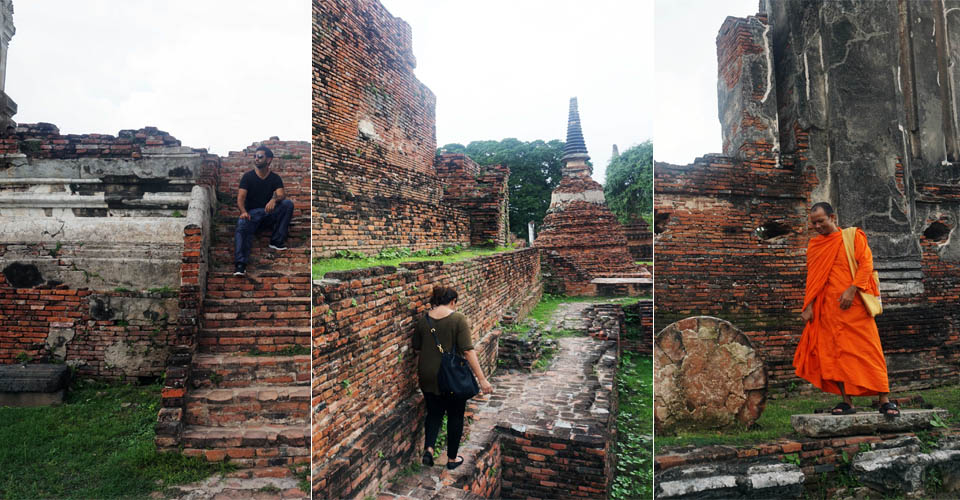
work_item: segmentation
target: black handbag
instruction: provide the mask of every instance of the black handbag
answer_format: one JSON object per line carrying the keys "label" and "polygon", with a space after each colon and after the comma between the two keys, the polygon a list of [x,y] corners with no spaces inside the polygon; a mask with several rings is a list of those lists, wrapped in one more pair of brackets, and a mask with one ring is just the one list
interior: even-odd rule
{"label": "black handbag", "polygon": [[430,331],[441,354],[441,363],[437,377],[438,385],[441,395],[464,400],[471,398],[479,393],[479,387],[466,359],[458,354],[456,333],[453,337],[453,352],[445,352],[440,343],[436,334],[432,318],[427,314],[427,319]]}

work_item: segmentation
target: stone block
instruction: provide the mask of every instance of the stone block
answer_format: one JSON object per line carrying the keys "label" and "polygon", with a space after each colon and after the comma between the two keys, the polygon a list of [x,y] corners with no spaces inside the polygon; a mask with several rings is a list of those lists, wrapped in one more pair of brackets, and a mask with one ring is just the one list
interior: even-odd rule
{"label": "stone block", "polygon": [[39,406],[55,404],[62,402],[65,389],[69,381],[69,368],[65,365],[34,364],[30,365],[22,364],[12,364],[10,365],[0,365],[0,406]]}
{"label": "stone block", "polygon": [[877,411],[864,411],[851,415],[809,414],[795,415],[791,416],[791,424],[796,432],[802,436],[815,437],[862,435],[869,435],[879,432],[906,432],[932,428],[931,421],[936,413],[945,419],[950,413],[942,409],[925,410],[927,409],[910,410],[902,409],[900,417],[896,418],[891,418],[881,414]]}
{"label": "stone block", "polygon": [[736,327],[721,319],[702,316],[685,319],[670,325],[657,334],[654,347],[655,423],[658,432],[670,432],[685,428],[722,428],[738,425],[750,426],[764,410],[766,395],[766,375],[762,361],[748,339]]}
{"label": "stone block", "polygon": [[655,498],[691,499],[750,498],[800,498],[803,494],[804,474],[797,465],[764,460],[756,461],[723,462],[709,465],[698,465],[673,468],[657,475],[655,482]]}

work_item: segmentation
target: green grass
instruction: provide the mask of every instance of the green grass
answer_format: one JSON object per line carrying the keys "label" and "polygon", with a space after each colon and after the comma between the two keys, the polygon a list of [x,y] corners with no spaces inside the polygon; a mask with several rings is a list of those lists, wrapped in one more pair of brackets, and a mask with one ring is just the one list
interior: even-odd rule
{"label": "green grass", "polygon": [[365,257],[359,257],[353,252],[351,257],[339,257],[320,259],[314,259],[312,266],[312,273],[313,279],[322,279],[327,272],[348,270],[379,266],[398,266],[401,262],[420,261],[442,261],[446,263],[456,262],[516,250],[511,247],[473,247],[454,253],[441,253],[437,255],[416,255],[420,253],[430,253],[428,252],[412,252],[402,249],[387,249],[377,256]]}
{"label": "green grass", "polygon": [[211,464],[201,459],[185,457],[176,453],[157,453],[154,443],[154,426],[160,402],[160,386],[108,386],[99,385],[71,390],[64,404],[54,407],[22,408],[0,407],[0,477],[0,498],[8,499],[29,498],[140,498],[173,485],[201,480],[215,473],[230,470],[228,466]]}
{"label": "green grass", "polygon": [[[768,400],[764,411],[753,427],[746,429],[741,427],[725,431],[683,431],[674,436],[658,434],[656,438],[656,447],[658,454],[663,448],[688,445],[702,446],[713,445],[745,445],[769,441],[784,437],[796,437],[790,422],[790,415],[812,413],[817,409],[832,408],[840,399],[838,395],[818,393],[773,400]],[[960,386],[949,386],[919,391],[909,391],[903,395],[919,394],[928,405],[949,410],[952,416],[946,423],[953,425],[960,424]],[[872,397],[854,397],[854,404],[861,411],[876,411],[871,406]],[[892,397],[897,397],[898,393],[893,393]]]}
{"label": "green grass", "polygon": [[617,445],[617,469],[611,491],[611,498],[616,500],[627,499],[652,498],[653,486],[653,403],[652,358],[625,351],[622,355],[620,366],[617,376],[619,409],[617,417],[618,438]]}
{"label": "green grass", "polygon": [[257,348],[254,348],[244,353],[245,355],[257,357],[258,356],[286,356],[309,355],[311,352],[309,347],[298,345],[290,346],[274,351],[262,351]]}

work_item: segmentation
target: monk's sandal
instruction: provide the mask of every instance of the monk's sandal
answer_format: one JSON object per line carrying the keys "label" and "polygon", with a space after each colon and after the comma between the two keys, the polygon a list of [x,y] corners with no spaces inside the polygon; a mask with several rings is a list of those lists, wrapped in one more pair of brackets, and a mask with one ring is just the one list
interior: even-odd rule
{"label": "monk's sandal", "polygon": [[831,411],[831,415],[848,415],[856,413],[856,409],[852,407],[852,406],[845,402],[841,402],[836,405]]}
{"label": "monk's sandal", "polygon": [[881,405],[878,412],[890,418],[895,418],[900,416],[900,411],[896,403],[892,402],[888,402]]}

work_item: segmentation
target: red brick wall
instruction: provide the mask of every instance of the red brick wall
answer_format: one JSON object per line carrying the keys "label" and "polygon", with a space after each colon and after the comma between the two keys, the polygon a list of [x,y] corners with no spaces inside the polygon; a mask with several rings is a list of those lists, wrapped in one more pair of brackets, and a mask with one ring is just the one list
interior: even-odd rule
{"label": "red brick wall", "polygon": [[313,11],[313,133],[314,147],[313,182],[313,246],[318,256],[328,256],[338,249],[348,249],[371,254],[388,247],[426,249],[452,244],[468,245],[470,241],[469,219],[461,209],[443,203],[443,189],[433,164],[436,149],[434,123],[435,95],[413,75],[415,63],[411,45],[410,25],[391,15],[377,0],[315,0]]}
{"label": "red brick wall", "polygon": [[254,169],[254,156],[256,148],[262,145],[270,148],[274,155],[270,169],[283,179],[285,195],[294,203],[294,218],[309,216],[310,196],[310,143],[303,141],[283,141],[275,138],[254,143],[240,151],[232,151],[225,157],[221,157],[220,179],[219,190],[231,198],[231,203],[235,205],[240,178],[247,172]]}
{"label": "red brick wall", "polygon": [[446,153],[437,156],[435,163],[438,174],[444,182],[444,200],[454,206],[461,208],[470,217],[470,244],[476,246],[495,244],[501,246],[506,244],[509,225],[508,214],[508,187],[509,169],[500,165],[481,167],[466,155]]}
{"label": "red brick wall", "polygon": [[18,124],[15,133],[0,138],[0,154],[22,153],[32,158],[72,158],[87,157],[120,158],[139,158],[143,146],[181,146],[180,141],[165,132],[153,127],[147,127],[137,130],[121,130],[116,137],[105,134],[75,134],[61,135],[55,125],[48,123]]}
{"label": "red brick wall", "polygon": [[390,477],[413,459],[413,453],[422,446],[422,405],[417,383],[415,355],[411,347],[412,330],[415,319],[425,311],[434,285],[454,285],[460,293],[459,309],[471,322],[475,344],[485,372],[489,373],[496,360],[497,324],[505,312],[520,305],[539,284],[539,253],[533,248],[444,265],[433,263],[407,263],[406,271],[383,267],[329,273],[325,276],[339,281],[320,281],[314,288],[313,341],[313,490],[317,497],[356,497],[371,493],[379,482]]}

